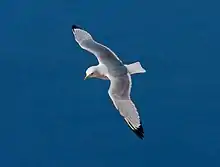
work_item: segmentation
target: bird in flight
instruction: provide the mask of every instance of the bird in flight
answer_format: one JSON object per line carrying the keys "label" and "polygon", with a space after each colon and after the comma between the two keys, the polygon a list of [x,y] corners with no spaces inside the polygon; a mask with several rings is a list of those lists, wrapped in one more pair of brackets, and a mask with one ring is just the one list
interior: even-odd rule
{"label": "bird in flight", "polygon": [[138,113],[137,109],[131,99],[130,95],[132,83],[131,78],[131,74],[144,73],[147,71],[141,66],[140,62],[136,62],[128,65],[124,64],[111,49],[101,44],[94,40],[90,33],[84,29],[76,25],[72,25],[72,32],[76,41],[82,49],[86,50],[96,56],[98,61],[98,65],[93,66],[89,67],[86,71],[86,75],[84,79],[91,78],[97,78],[105,80],[110,80],[110,87],[108,93],[115,107],[133,132],[140,138],[143,139],[144,137],[144,131],[140,117],[139,113]]}

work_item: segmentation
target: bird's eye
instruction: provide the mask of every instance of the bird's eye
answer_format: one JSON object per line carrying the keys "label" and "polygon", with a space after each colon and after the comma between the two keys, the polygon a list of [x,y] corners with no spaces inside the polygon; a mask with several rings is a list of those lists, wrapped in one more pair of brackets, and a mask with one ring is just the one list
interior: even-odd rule
{"label": "bird's eye", "polygon": [[90,75],[92,76],[94,73],[93,71]]}

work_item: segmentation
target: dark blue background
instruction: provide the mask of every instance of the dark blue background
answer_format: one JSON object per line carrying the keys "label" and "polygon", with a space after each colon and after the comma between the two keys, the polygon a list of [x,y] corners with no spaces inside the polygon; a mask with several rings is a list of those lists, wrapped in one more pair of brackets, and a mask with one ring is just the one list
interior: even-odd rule
{"label": "dark blue background", "polygon": [[[220,59],[219,42],[220,34],[220,22],[219,1],[191,0],[178,1],[172,0],[124,1],[114,0],[110,1],[54,0],[41,0],[37,1],[21,0],[2,0],[0,4],[0,143],[0,167],[108,167],[112,166],[185,167],[215,167],[220,166],[220,87],[219,67]],[[89,66],[97,63],[95,57],[80,48],[72,37],[71,28],[72,23],[80,25],[90,32],[96,40],[108,46],[126,63],[140,61],[143,67],[148,68],[148,73],[133,76],[132,96],[141,113],[146,138],[141,142],[129,129],[113,106],[108,96],[107,91],[109,85],[108,81],[94,79],[83,81],[85,71]]]}

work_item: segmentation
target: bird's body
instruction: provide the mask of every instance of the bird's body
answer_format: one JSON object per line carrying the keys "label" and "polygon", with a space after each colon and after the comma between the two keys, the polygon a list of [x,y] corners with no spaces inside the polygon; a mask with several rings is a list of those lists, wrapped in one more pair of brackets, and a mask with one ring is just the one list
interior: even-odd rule
{"label": "bird's body", "polygon": [[139,115],[135,106],[130,97],[131,88],[132,84],[131,79],[131,74],[142,73],[146,72],[142,67],[139,62],[134,63],[127,65],[123,64],[123,63],[116,55],[112,50],[105,46],[95,41],[90,34],[81,28],[75,25],[72,26],[72,31],[74,35],[76,41],[80,46],[82,48],[94,54],[97,58],[99,63],[98,65],[89,67],[86,71],[86,78],[91,77],[99,78],[105,80],[110,80],[110,87],[108,93],[113,102],[114,105],[129,126],[134,132],[137,136],[143,139],[144,133],[141,121]]}

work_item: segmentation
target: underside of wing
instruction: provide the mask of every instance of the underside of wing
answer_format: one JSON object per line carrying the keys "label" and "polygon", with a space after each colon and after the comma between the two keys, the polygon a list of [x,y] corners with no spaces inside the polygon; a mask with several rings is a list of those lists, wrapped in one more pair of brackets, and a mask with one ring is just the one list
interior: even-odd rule
{"label": "underside of wing", "polygon": [[130,128],[139,138],[143,139],[144,137],[144,129],[143,129],[140,117],[136,107],[130,98],[130,95],[131,79],[129,74],[126,78],[126,76],[119,78],[111,79],[111,83],[109,91],[109,95],[112,100],[114,105],[118,111],[119,111],[120,115],[124,117],[124,119]]}
{"label": "underside of wing", "polygon": [[144,137],[144,131],[141,121],[140,122],[140,126],[138,128],[134,128],[132,124],[125,118],[126,119],[124,119],[126,123],[127,123],[129,128],[141,139],[145,138]]}
{"label": "underside of wing", "polygon": [[143,139],[144,137],[144,131],[142,126],[142,122],[141,122],[139,114],[135,106],[131,100],[114,100],[117,107],[121,115],[123,116],[125,121],[133,132],[140,138]]}
{"label": "underside of wing", "polygon": [[81,48],[86,50],[95,55],[99,62],[106,65],[108,67],[118,66],[122,65],[122,63],[121,61],[112,50],[105,46],[95,41],[91,35],[91,34],[79,27],[75,25],[72,26],[72,31],[76,41],[80,46]]}

